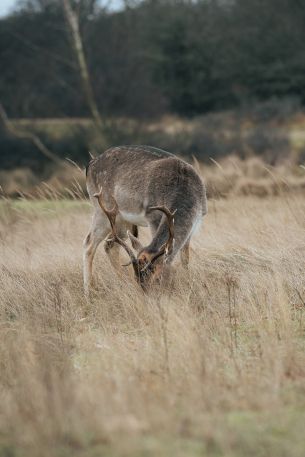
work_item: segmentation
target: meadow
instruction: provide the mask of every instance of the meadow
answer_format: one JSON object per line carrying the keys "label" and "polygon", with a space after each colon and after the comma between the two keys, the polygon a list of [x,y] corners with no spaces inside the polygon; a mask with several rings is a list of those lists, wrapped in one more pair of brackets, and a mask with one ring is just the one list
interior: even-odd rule
{"label": "meadow", "polygon": [[[146,296],[133,281],[132,271],[114,272],[101,246],[95,259],[95,285],[90,302],[85,300],[82,289],[82,243],[90,224],[90,204],[82,198],[64,199],[50,193],[39,199],[3,199],[0,204],[0,457],[42,456],[47,457],[139,456],[284,457],[303,457],[305,450],[304,424],[305,418],[305,203],[302,186],[292,186],[294,181],[275,177],[274,172],[264,171],[260,187],[268,191],[258,192],[244,172],[248,166],[234,163],[229,174],[218,163],[213,170],[197,165],[210,183],[218,181],[218,193],[210,188],[209,211],[200,230],[193,239],[189,274],[184,273],[178,258],[169,284],[154,287]],[[140,238],[148,238],[150,234],[141,228]],[[247,191],[240,191],[241,182],[247,182]]]}

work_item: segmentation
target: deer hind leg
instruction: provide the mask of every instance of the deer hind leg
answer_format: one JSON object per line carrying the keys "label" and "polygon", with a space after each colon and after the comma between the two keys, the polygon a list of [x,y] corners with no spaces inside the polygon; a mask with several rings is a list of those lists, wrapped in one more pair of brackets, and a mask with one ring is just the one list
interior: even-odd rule
{"label": "deer hind leg", "polygon": [[83,243],[84,248],[83,255],[83,274],[84,290],[86,295],[88,295],[90,287],[92,284],[92,272],[93,262],[94,256],[98,247],[102,240],[104,240],[108,233],[109,229],[105,223],[104,225],[104,221],[97,219],[99,220],[94,220],[91,228]]}

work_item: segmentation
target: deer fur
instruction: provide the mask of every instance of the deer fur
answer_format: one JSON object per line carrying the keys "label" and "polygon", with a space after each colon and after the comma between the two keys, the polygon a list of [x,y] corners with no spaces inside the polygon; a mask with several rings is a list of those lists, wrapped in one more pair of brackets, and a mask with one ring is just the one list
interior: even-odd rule
{"label": "deer fur", "polygon": [[[170,211],[176,211],[174,218],[174,243],[167,261],[169,265],[180,251],[183,265],[188,266],[189,254],[189,244],[192,235],[204,216],[207,212],[206,191],[203,182],[192,166],[174,155],[159,149],[147,146],[121,146],[110,148],[99,156],[91,160],[86,171],[86,181],[88,193],[94,209],[91,228],[84,242],[84,288],[88,292],[92,277],[92,265],[95,252],[101,241],[106,240],[105,250],[110,256],[110,260],[114,263],[119,246],[108,237],[110,230],[110,225],[106,215],[102,210],[96,198],[96,194],[102,189],[104,201],[108,208],[113,207],[113,199],[117,204],[119,212],[116,222],[116,230],[121,239],[126,239],[128,235],[128,230],[131,231],[130,238],[139,260],[143,265],[151,259],[166,242],[168,235],[168,226],[165,215],[159,211],[150,211],[150,207],[165,205]],[[152,239],[148,246],[143,247],[137,239],[138,226],[150,227]]]}

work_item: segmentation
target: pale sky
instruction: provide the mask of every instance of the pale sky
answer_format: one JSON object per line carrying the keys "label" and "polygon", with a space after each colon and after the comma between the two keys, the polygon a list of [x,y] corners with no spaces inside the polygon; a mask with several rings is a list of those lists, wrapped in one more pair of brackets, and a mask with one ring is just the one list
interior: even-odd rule
{"label": "pale sky", "polygon": [[16,3],[16,0],[0,0],[0,16],[4,16],[7,14],[12,10]]}
{"label": "pale sky", "polygon": [[[0,0],[0,17],[2,17],[6,15],[12,11],[17,2],[17,0]],[[114,9],[118,9],[121,7],[122,3],[122,1],[120,0],[113,0],[111,3],[112,8]]]}

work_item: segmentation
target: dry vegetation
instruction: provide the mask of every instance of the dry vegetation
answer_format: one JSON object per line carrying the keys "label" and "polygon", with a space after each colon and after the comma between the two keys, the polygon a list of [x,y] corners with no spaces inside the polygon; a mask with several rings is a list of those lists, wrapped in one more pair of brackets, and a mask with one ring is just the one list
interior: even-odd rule
{"label": "dry vegetation", "polygon": [[[0,204],[0,339],[0,456],[84,456],[220,456],[303,457],[305,450],[304,426],[305,414],[305,237],[305,203],[302,194],[278,188],[278,192],[265,193],[263,198],[243,192],[232,194],[229,198],[210,199],[209,212],[201,230],[194,238],[189,277],[185,275],[177,261],[172,281],[165,289],[157,288],[145,296],[133,282],[131,273],[117,276],[100,248],[95,265],[96,287],[89,304],[82,298],[81,245],[89,225],[89,206],[87,202],[49,199],[34,201],[24,199],[17,202],[3,200]],[[238,165],[233,167],[240,179],[246,179]],[[269,186],[275,179],[267,171],[265,178]],[[142,229],[141,236],[148,236]]]}
{"label": "dry vegetation", "polygon": [[[225,198],[235,196],[244,196],[252,195],[263,198],[269,196],[280,196],[286,194],[305,194],[305,168],[303,164],[298,165],[289,159],[275,166],[271,166],[258,157],[253,156],[243,161],[235,154],[216,161],[211,158],[210,165],[203,165],[194,158],[190,161],[205,178],[209,198]],[[50,178],[43,182],[28,169],[16,169],[9,172],[0,170],[0,190],[6,196],[20,196],[57,199],[66,198],[84,198],[86,194],[85,177],[85,171],[66,161],[62,166],[56,169]]]}
{"label": "dry vegetation", "polygon": [[[305,189],[305,169],[301,167],[305,162],[305,112],[291,100],[266,102],[237,110],[211,113],[189,119],[172,116],[165,116],[157,120],[137,120],[129,118],[107,118],[104,131],[96,130],[90,119],[25,119],[13,120],[11,124],[14,131],[36,135],[52,153],[62,160],[62,166],[51,162],[32,142],[14,138],[0,127],[0,139],[2,155],[0,162],[0,185],[4,194],[14,197],[20,192],[40,195],[40,182],[45,181],[47,185],[68,196],[67,188],[75,178],[84,188],[84,176],[65,159],[67,158],[79,164],[87,165],[89,158],[89,151],[96,156],[113,144],[140,144],[157,145],[164,149],[181,155],[191,161],[193,156],[205,164],[204,174],[208,183],[210,196],[215,197],[233,195],[255,194],[259,196],[273,195],[285,191]],[[216,159],[217,163],[213,163],[211,158]]]}

